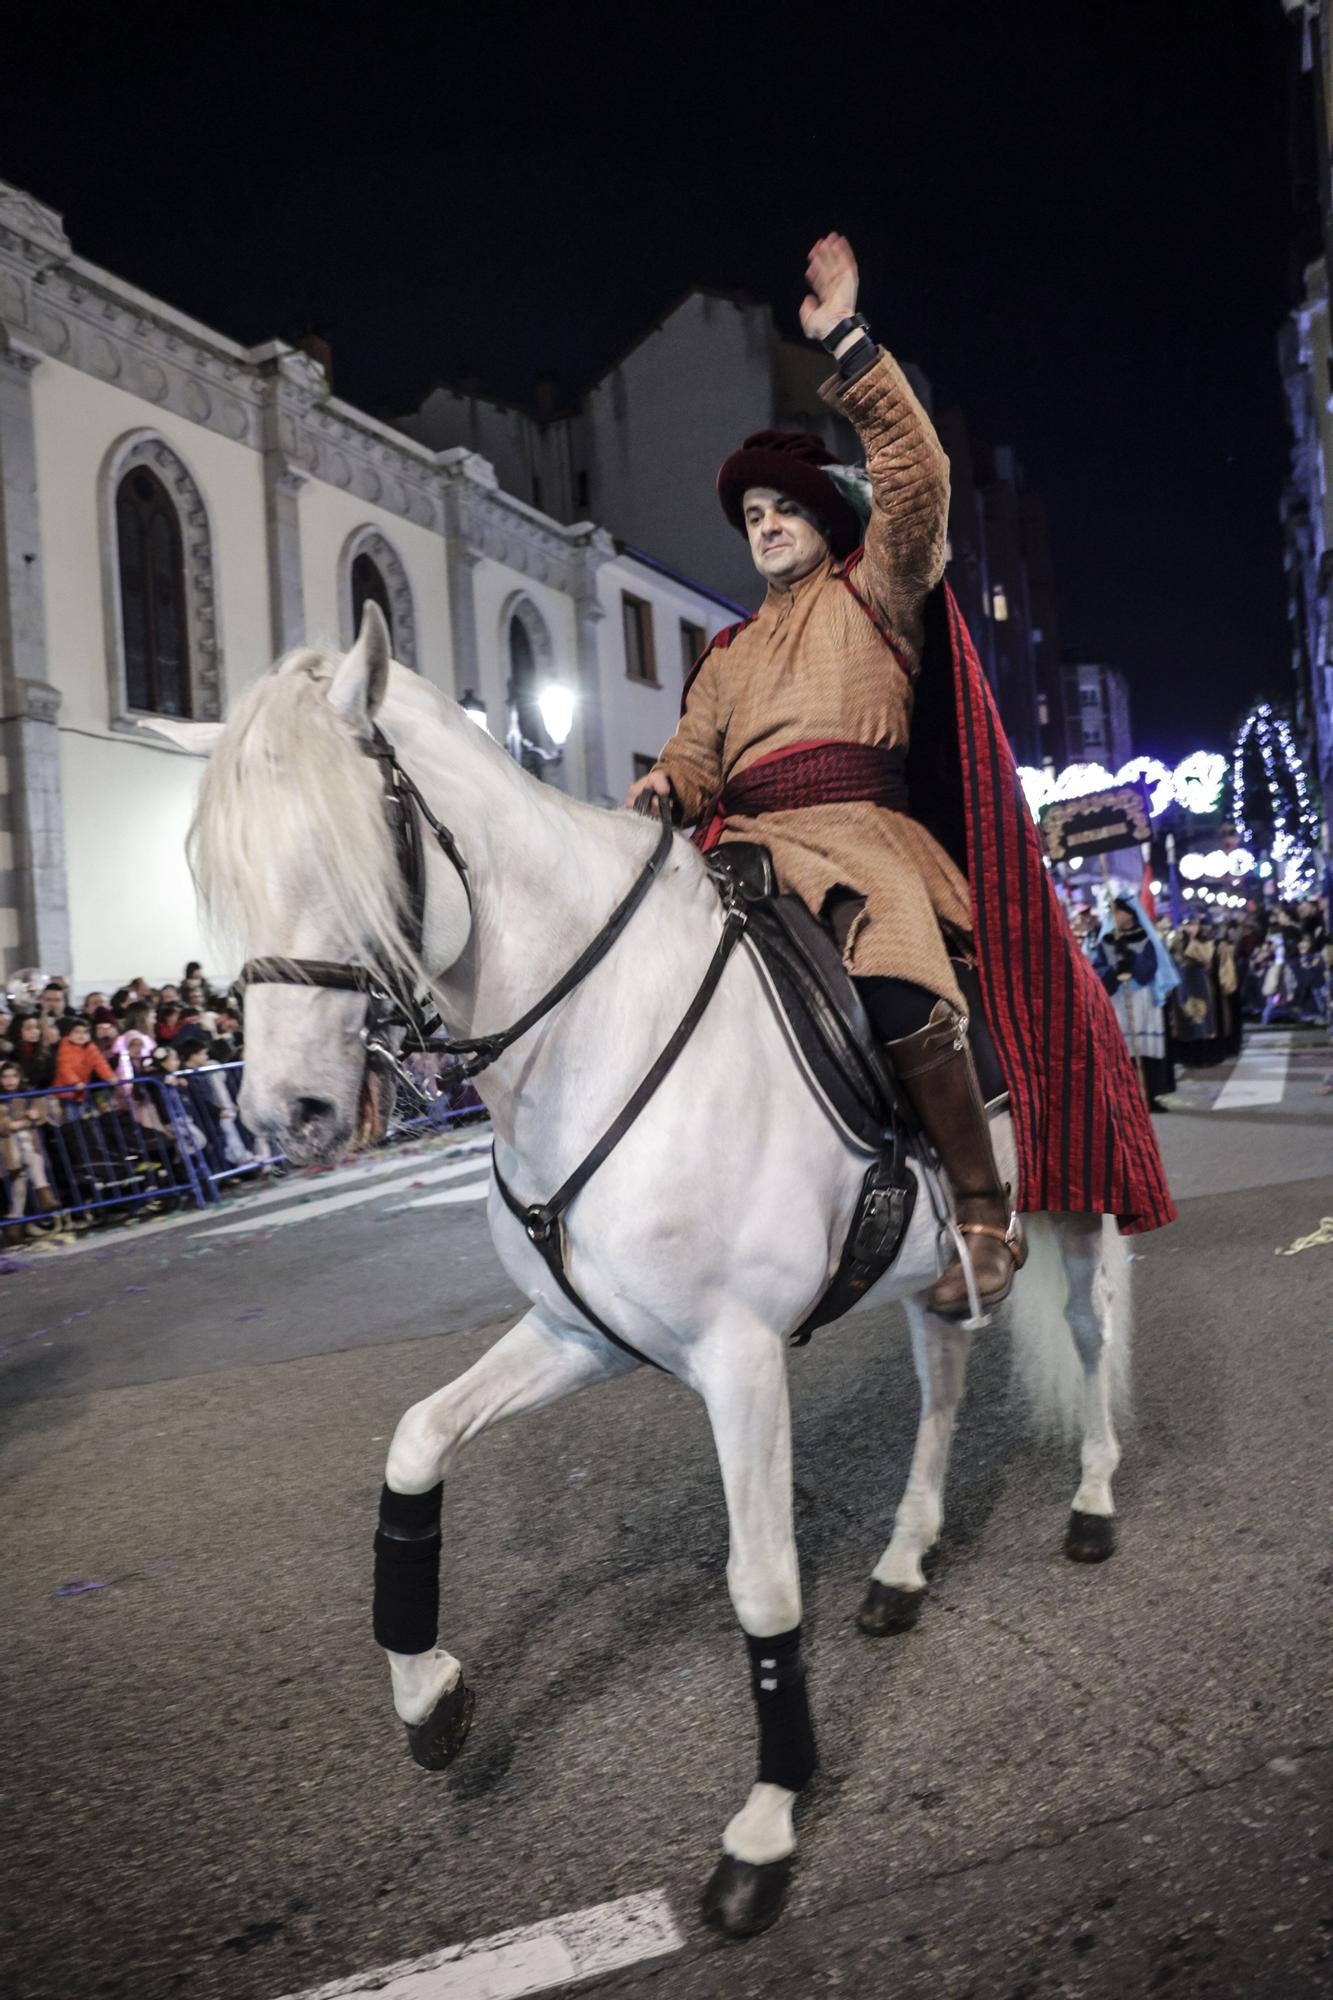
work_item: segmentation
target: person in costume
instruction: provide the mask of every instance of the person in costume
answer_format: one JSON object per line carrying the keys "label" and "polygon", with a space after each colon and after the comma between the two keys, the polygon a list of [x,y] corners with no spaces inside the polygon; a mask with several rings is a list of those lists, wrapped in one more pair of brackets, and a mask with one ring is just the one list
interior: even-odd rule
{"label": "person in costume", "polygon": [[[1173,1215],[1148,1121],[1108,1005],[1062,921],[988,689],[952,596],[943,588],[949,493],[949,462],[906,376],[857,315],[858,271],[847,239],[830,234],[811,249],[801,326],[832,353],[837,370],[820,394],[855,426],[866,452],[865,469],[839,466],[816,434],[756,432],[720,468],[717,493],[728,519],[746,537],[767,593],[756,615],[714,637],[687,683],[679,728],[625,802],[652,791],[668,801],[705,851],[719,841],[753,840],[769,848],[780,883],[830,926],[910,1102],[952,1184],[959,1225],[984,1307],[1005,1298],[1024,1255],[1017,1208],[1115,1208],[1128,1227],[1151,1227]],[[1013,1192],[1000,1181],[967,1037],[966,1009],[951,956],[975,961],[1015,1116],[1022,1185]],[[1019,911],[1010,894],[1040,911],[1051,963],[1008,1002],[997,984],[1023,956]],[[1061,1069],[1094,1053],[1120,1070],[1094,1102],[1088,1082],[1071,1085],[1078,1115],[1061,1108]],[[929,1294],[930,1310],[955,1318],[969,1313],[966,1278],[956,1257]],[[1059,1048],[1039,1078],[1028,1075],[1027,1042],[1061,1009]],[[998,858],[993,847],[1016,809],[1013,838]],[[1048,1130],[1063,1117],[1063,1140]]]}
{"label": "person in costume", "polygon": [[1169,1050],[1165,1006],[1181,979],[1167,949],[1136,896],[1129,894],[1116,897],[1102,924],[1091,959],[1110,997],[1132,1058],[1142,1078],[1150,1109],[1157,1111],[1169,1108],[1161,1102],[1175,1091],[1174,1070]]}

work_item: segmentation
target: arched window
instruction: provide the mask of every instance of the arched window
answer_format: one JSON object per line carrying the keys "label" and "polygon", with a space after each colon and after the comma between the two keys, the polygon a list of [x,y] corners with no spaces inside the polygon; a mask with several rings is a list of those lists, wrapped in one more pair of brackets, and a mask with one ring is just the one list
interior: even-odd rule
{"label": "arched window", "polygon": [[185,569],[179,516],[164,484],[148,467],[139,464],[126,473],[116,490],[116,524],[126,696],[130,709],[182,718],[191,716],[189,645],[186,606]]}
{"label": "arched window", "polygon": [[388,627],[391,649],[395,640],[393,612],[388,586],[382,572],[369,554],[363,551],[355,556],[351,566],[351,594],[354,633],[359,632],[363,610],[366,602],[373,602],[381,609]]}
{"label": "arched window", "polygon": [[393,658],[413,671],[417,668],[416,617],[412,588],[402,559],[388,539],[375,527],[367,523],[349,534],[339,553],[337,568],[340,629],[345,650],[355,644],[365,603],[375,602],[388,623]]}
{"label": "arched window", "polygon": [[531,638],[523,623],[515,616],[509,625],[509,657],[512,700],[522,737],[530,743],[544,744],[546,736],[537,702],[536,661]]}

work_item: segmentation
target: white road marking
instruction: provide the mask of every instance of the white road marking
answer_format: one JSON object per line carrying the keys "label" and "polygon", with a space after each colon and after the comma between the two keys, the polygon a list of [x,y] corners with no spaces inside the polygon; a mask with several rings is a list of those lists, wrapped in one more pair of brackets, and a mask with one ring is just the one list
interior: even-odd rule
{"label": "white road marking", "polygon": [[473,1157],[440,1167],[403,1173],[394,1178],[362,1185],[346,1191],[307,1199],[289,1208],[247,1217],[243,1220],[211,1229],[200,1230],[192,1240],[214,1241],[287,1226],[375,1201],[414,1187],[476,1174],[483,1163]]}
{"label": "white road marking", "polygon": [[284,2000],[514,2000],[681,1950],[684,1944],[664,1893],[657,1891],[621,1899],[441,1951],[416,1960],[399,1962],[322,1986]]}
{"label": "white road marking", "polygon": [[1291,1044],[1290,1035],[1265,1039],[1243,1050],[1230,1077],[1215,1100],[1212,1109],[1227,1111],[1281,1103],[1285,1092]]}
{"label": "white road marking", "polygon": [[489,1190],[489,1172],[487,1179],[480,1182],[446,1190],[437,1194],[427,1195],[399,1205],[392,1212],[402,1212],[487,1198]]}
{"label": "white road marking", "polygon": [[[307,1175],[298,1172],[252,1194],[247,1191],[243,1197],[245,1212],[294,1201],[315,1193],[323,1186],[332,1192],[357,1186],[368,1187],[389,1177],[400,1177],[407,1169],[407,1158],[418,1157],[426,1164],[442,1158],[453,1160],[468,1156],[489,1160],[491,1145],[488,1127],[480,1140],[476,1135],[477,1128],[473,1128],[466,1137],[461,1136],[451,1144],[433,1148],[429,1154],[382,1154],[340,1165],[326,1174]],[[208,1211],[199,1211],[194,1219],[207,1216]]]}

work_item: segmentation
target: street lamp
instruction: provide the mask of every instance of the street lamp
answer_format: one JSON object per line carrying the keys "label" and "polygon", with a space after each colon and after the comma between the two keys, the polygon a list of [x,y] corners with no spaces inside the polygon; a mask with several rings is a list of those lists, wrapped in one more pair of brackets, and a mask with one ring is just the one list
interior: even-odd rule
{"label": "street lamp", "polygon": [[575,701],[573,691],[559,682],[551,681],[544,686],[538,696],[538,706],[544,726],[558,752],[562,750],[571,732],[574,716]]}
{"label": "street lamp", "polygon": [[534,775],[540,775],[543,766],[559,764],[573,724],[575,709],[574,692],[559,681],[547,681],[537,694],[535,703],[548,743],[539,743],[526,734],[523,727],[516,684],[511,678],[507,691],[509,724],[506,736],[506,746],[511,756]]}

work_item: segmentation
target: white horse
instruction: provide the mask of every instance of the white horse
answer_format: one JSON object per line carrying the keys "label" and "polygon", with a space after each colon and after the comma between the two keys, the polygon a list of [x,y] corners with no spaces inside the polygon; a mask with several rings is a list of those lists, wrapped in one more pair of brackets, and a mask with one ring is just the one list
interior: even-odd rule
{"label": "white horse", "polygon": [[[837,1264],[866,1166],[802,1079],[748,946],[735,950],[701,1022],[665,1081],[566,1216],[567,1271],[593,1314],[704,1399],[720,1462],[730,1529],[728,1591],[749,1646],[760,1737],[760,1779],[726,1828],[704,1909],[730,1935],[749,1935],[778,1915],[795,1847],[793,1803],[815,1764],[798,1646],[801,1599],[794,1525],[786,1341],[822,1295]],[[579,954],[635,880],[659,833],[647,820],[582,805],[526,775],[451,699],[391,661],[384,623],[371,605],[353,650],[340,660],[298,650],[249,690],[215,740],[191,842],[205,904],[256,954],[362,962],[392,979],[428,981],[451,1032],[465,1036],[514,1022]],[[420,1558],[387,1622],[394,1705],[420,1762],[437,1769],[460,1748],[472,1707],[458,1660],[435,1632],[439,1486],[467,1443],[501,1418],[537,1409],[638,1366],[577,1313],[492,1183],[488,1218],[499,1258],[532,1307],[472,1368],[403,1415],[388,1451],[381,1544]],[[606,958],[480,1079],[502,1175],[524,1203],[545,1201],[611,1122],[669,1039],[713,954],[722,925],[718,894],[694,848],[676,836],[661,877]],[[1113,1218],[1062,1214],[1025,1218],[1030,1255],[1008,1305],[1019,1369],[1040,1417],[1082,1425],[1082,1474],[1065,1549],[1077,1560],[1111,1553],[1112,1477],[1120,1457],[1113,1422],[1128,1337],[1127,1259]],[[972,1335],[921,1306],[948,1253],[929,1199],[922,1195],[896,1265],[862,1304],[904,1303],[921,1391],[920,1429],[891,1539],[876,1563],[860,1623],[871,1634],[906,1629],[925,1598],[923,1559],[941,1532],[943,1484]],[[365,1074],[365,996],[294,983],[249,989],[243,1115],[300,1163],[336,1157],[353,1137]],[[427,838],[422,949],[412,952],[401,924],[402,892],[375,764],[362,752],[376,724],[432,812],[453,830],[468,878]],[[994,1131],[1001,1170],[1013,1179],[1012,1134],[1005,1116]],[[171,731],[197,744],[203,726]]]}

